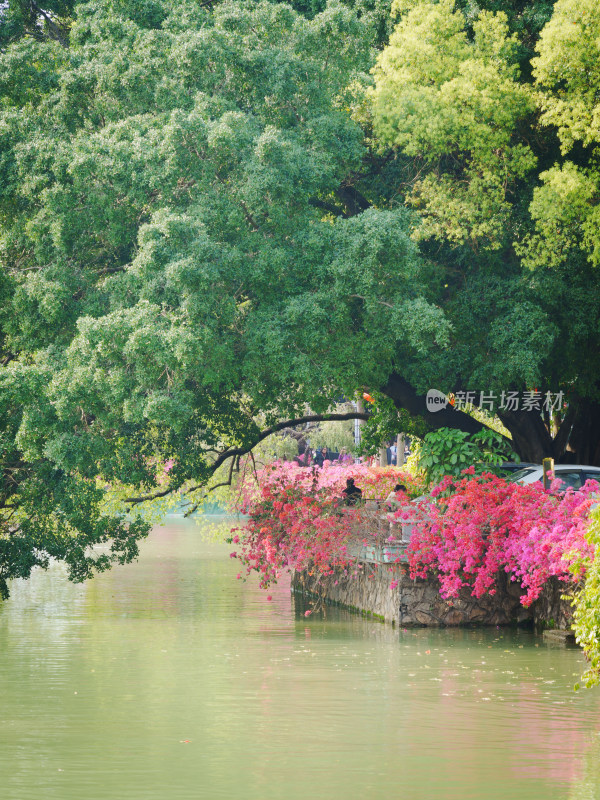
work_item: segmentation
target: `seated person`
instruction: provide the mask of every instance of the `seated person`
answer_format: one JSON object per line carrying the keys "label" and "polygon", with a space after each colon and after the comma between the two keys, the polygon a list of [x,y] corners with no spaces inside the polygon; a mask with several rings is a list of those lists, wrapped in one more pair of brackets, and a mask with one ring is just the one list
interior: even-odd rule
{"label": "seated person", "polygon": [[358,487],[355,486],[354,478],[347,478],[346,483],[346,488],[342,492],[346,506],[355,506],[362,497],[362,490]]}
{"label": "seated person", "polygon": [[384,502],[386,507],[395,510],[401,506],[401,503],[397,497],[397,493],[401,491],[406,493],[406,487],[401,484],[396,484],[394,490],[389,493]]}

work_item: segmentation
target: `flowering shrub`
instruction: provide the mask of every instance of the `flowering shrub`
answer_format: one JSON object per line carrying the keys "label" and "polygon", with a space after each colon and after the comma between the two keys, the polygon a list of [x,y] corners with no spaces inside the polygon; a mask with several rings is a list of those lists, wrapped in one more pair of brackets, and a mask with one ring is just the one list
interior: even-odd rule
{"label": "flowering shrub", "polygon": [[[438,575],[441,594],[446,598],[456,597],[462,587],[469,587],[473,595],[495,594],[498,572],[505,571],[512,581],[519,581],[524,590],[521,602],[528,606],[538,597],[546,581],[553,576],[563,581],[578,581],[593,557],[593,545],[586,537],[588,518],[598,484],[590,480],[580,491],[568,490],[563,495],[544,491],[541,484],[519,485],[489,473],[476,476],[472,467],[459,478],[447,476],[432,491],[430,497],[416,505],[401,497],[400,510],[389,514],[389,521],[417,520],[407,554],[412,579]],[[381,511],[371,518],[361,509],[344,507],[341,500],[346,478],[352,476],[366,499],[385,498],[398,482],[405,484],[414,496],[423,489],[412,476],[393,469],[372,469],[362,465],[308,469],[285,463],[275,463],[258,472],[258,482],[242,481],[238,508],[250,517],[244,529],[234,530],[232,540],[238,547],[231,555],[242,560],[247,574],[256,570],[265,589],[284,571],[307,570],[324,581],[357,574],[363,566],[349,553],[349,544],[358,540],[365,546],[396,542],[385,517],[381,525]],[[398,586],[397,580],[390,581],[391,590]]]}
{"label": "flowering shrub", "polygon": [[[439,575],[442,595],[447,598],[456,597],[461,587],[469,586],[474,596],[495,592],[495,579],[500,570],[507,572],[513,581],[518,580],[526,591],[522,599],[523,605],[530,605],[539,595],[545,582],[552,576],[564,581],[577,580],[593,553],[585,535],[590,507],[594,501],[591,494],[599,488],[596,482],[590,481],[579,491],[569,490],[562,495],[545,492],[541,484],[522,485],[508,482],[489,473],[475,477],[472,470],[467,470],[465,475],[460,481],[447,476],[433,491],[434,501],[427,506],[427,519],[417,524],[407,551],[411,577],[424,577],[432,573]],[[406,515],[404,509],[395,513],[399,518]]]}
{"label": "flowering shrub", "polygon": [[588,668],[582,677],[586,687],[597,686],[600,682],[600,508],[596,508],[591,514],[591,522],[586,535],[591,547],[595,548],[594,557],[586,573],[586,580],[580,591],[576,594],[573,617],[573,629],[576,635],[577,642],[581,645],[588,660]]}
{"label": "flowering shrub", "polygon": [[[348,477],[353,477],[363,493],[363,499],[384,499],[397,483],[402,483],[414,493],[422,491],[422,485],[412,476],[393,468],[379,469],[353,464],[346,467],[303,468],[286,462],[275,462],[257,473],[258,481],[247,478],[242,482],[238,508],[250,517],[244,529],[234,529],[231,542],[239,547],[230,555],[241,560],[248,573],[255,571],[260,574],[260,585],[266,589],[282,571],[308,570],[324,579],[341,572],[347,575],[362,568],[348,552],[348,543],[362,526],[363,516],[358,509],[343,506],[342,493]],[[366,531],[364,537],[373,537]]]}
{"label": "flowering shrub", "polygon": [[353,463],[344,465],[326,462],[323,468],[316,467],[308,468],[299,466],[292,462],[276,461],[264,467],[255,474],[247,472],[239,487],[239,495],[236,508],[245,513],[259,495],[261,489],[267,486],[293,484],[300,490],[312,493],[316,490],[322,491],[328,496],[342,498],[342,492],[346,485],[347,478],[353,477],[357,486],[361,488],[363,500],[384,499],[394,488],[399,483],[406,486],[408,495],[414,497],[422,494],[425,490],[424,479],[393,467],[382,468]]}
{"label": "flowering shrub", "polygon": [[341,512],[339,500],[331,496],[326,490],[318,489],[312,494],[307,494],[297,481],[288,484],[282,480],[262,487],[260,500],[256,501],[249,510],[250,518],[240,537],[235,531],[231,541],[239,546],[239,550],[233,552],[230,556],[239,558],[246,567],[247,574],[254,570],[260,574],[260,587],[267,588],[284,571],[309,569],[324,577],[332,575],[337,568],[348,569],[349,561],[346,545],[352,518],[357,512],[353,509],[345,509]]}

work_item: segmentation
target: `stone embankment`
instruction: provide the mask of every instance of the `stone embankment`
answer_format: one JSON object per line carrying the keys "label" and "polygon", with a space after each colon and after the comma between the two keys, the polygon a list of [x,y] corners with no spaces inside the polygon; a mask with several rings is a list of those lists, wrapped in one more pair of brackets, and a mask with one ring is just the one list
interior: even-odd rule
{"label": "stone embankment", "polygon": [[[519,584],[511,581],[504,571],[497,576],[495,594],[475,598],[465,586],[457,597],[447,601],[441,596],[439,580],[434,576],[424,580],[410,578],[406,554],[415,526],[420,520],[417,512],[414,519],[390,523],[389,515],[381,511],[381,501],[367,503],[348,549],[356,564],[351,575],[345,575],[343,571],[324,580],[308,571],[296,573],[292,580],[292,591],[306,596],[309,602],[333,604],[404,627],[426,626],[497,625],[532,625],[537,629],[552,629],[570,635],[572,613],[570,601],[561,599],[570,587],[554,578],[548,581],[540,597],[526,609],[520,601],[523,593]],[[365,529],[369,531],[368,540],[364,538]]]}
{"label": "stone embankment", "polygon": [[[550,580],[540,598],[527,609],[519,602],[522,593],[518,584],[510,582],[504,572],[498,576],[496,594],[474,598],[466,587],[456,599],[446,600],[440,595],[438,578],[410,580],[406,565],[390,573],[388,565],[362,561],[357,575],[348,577],[341,575],[322,583],[319,578],[306,572],[296,573],[292,581],[292,590],[306,596],[311,600],[338,605],[403,627],[436,626],[532,624],[538,628],[570,629],[571,605],[561,598],[567,587],[557,580]],[[390,588],[391,580],[398,581],[397,586]]]}

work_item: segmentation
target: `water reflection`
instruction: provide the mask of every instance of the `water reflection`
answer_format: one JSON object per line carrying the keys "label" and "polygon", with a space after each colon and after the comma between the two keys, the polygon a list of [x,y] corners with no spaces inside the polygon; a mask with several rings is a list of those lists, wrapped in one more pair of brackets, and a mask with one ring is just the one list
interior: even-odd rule
{"label": "water reflection", "polygon": [[58,569],[13,587],[13,599],[0,610],[0,678],[2,685],[0,785],[7,800],[35,798],[144,800],[202,798],[295,799],[326,795],[330,800],[364,798],[520,800],[600,798],[599,730],[600,694],[591,692],[574,694],[571,688],[583,665],[578,650],[549,647],[529,633],[495,630],[402,631],[330,608],[325,619],[296,612],[287,584],[274,587],[270,604],[254,582],[236,582],[237,565],[227,557],[227,548],[206,542],[192,523],[178,522],[157,530],[143,547],[140,563],[116,569],[80,587],[65,582]]}

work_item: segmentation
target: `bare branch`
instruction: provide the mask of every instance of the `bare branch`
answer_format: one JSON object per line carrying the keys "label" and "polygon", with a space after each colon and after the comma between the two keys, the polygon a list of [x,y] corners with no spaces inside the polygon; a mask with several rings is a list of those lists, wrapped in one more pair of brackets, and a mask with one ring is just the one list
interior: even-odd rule
{"label": "bare branch", "polygon": [[[205,491],[205,496],[218,488],[226,486],[231,486],[232,483],[234,467],[236,462],[235,456],[231,461],[227,480],[210,487]],[[200,501],[197,501],[192,507],[185,515],[187,517],[196,511],[199,505]]]}
{"label": "bare branch", "polygon": [[356,216],[369,208],[370,204],[354,186],[349,184],[345,184],[338,188],[336,192],[337,197],[342,201],[348,210],[348,216]]}
{"label": "bare branch", "polygon": [[[375,299],[373,302],[382,305],[391,309],[398,308],[395,306],[387,302]],[[348,296],[352,298],[360,299],[366,302],[367,298],[364,296],[356,294],[352,294]]]}
{"label": "bare branch", "polygon": [[[344,413],[331,413],[308,415],[278,423],[259,432],[254,438],[251,444],[237,448],[229,448],[221,452],[210,467],[210,474],[205,481],[187,489],[185,493],[190,494],[204,487],[220,466],[229,459],[233,459],[232,464],[235,463],[235,458],[248,454],[262,441],[271,435],[287,428],[311,422],[332,421],[345,421],[353,419],[359,419],[368,420],[369,415],[363,412],[353,411]],[[167,489],[147,495],[127,498],[123,501],[131,506],[150,501],[166,496],[177,490],[174,488]]]}
{"label": "bare branch", "polygon": [[212,466],[213,473],[224,461],[234,456],[247,454],[262,441],[269,436],[288,427],[293,427],[311,422],[332,421],[344,421],[352,419],[359,419],[368,420],[369,415],[363,412],[348,412],[343,414],[337,413],[310,415],[279,423],[260,432],[251,445],[239,448],[233,448],[223,451]]}
{"label": "bare branch", "polygon": [[171,487],[164,490],[147,495],[143,496],[126,498],[122,501],[131,505],[136,505],[141,503],[150,501],[164,497],[177,490]]}
{"label": "bare branch", "polygon": [[311,206],[317,208],[322,209],[331,213],[337,216],[340,216],[344,218],[349,218],[349,215],[341,208],[331,203],[326,202],[316,198],[312,198],[308,201]]}
{"label": "bare branch", "polygon": [[50,38],[51,38],[59,42],[63,47],[68,48],[68,32],[62,28],[55,21],[44,9],[40,8],[34,0],[30,0],[30,6],[32,11],[36,14],[40,16],[45,20]]}
{"label": "bare branch", "polygon": [[460,410],[456,410],[451,406],[434,412],[427,410],[426,395],[419,395],[411,384],[397,373],[392,373],[381,390],[384,394],[391,398],[398,409],[404,409],[414,416],[422,416],[434,430],[443,427],[455,428],[473,434],[488,428],[484,424]]}

